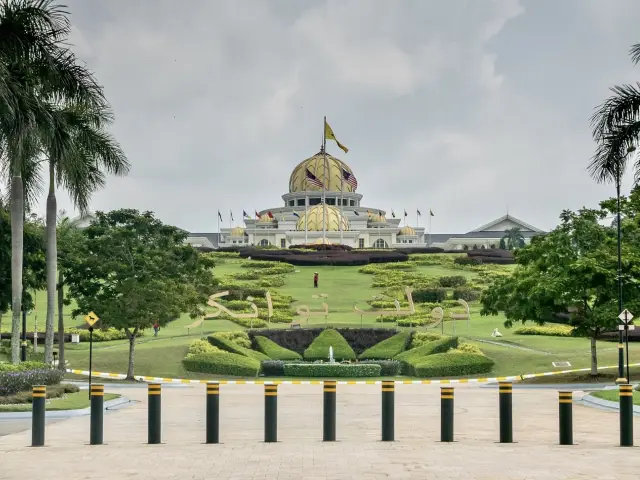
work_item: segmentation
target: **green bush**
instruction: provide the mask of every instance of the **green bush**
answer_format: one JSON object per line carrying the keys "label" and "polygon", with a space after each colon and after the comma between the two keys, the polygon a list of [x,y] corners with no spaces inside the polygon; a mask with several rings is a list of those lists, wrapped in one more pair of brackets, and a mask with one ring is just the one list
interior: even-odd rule
{"label": "green bush", "polygon": [[0,396],[6,396],[15,394],[24,391],[30,391],[33,385],[52,385],[60,383],[64,375],[62,370],[52,368],[50,365],[40,364],[34,368],[17,368],[12,370],[8,367],[4,367],[0,374]]}
{"label": "green bush", "polygon": [[537,326],[521,327],[513,331],[514,334],[521,335],[533,335],[550,336],[569,337],[573,336],[573,327],[566,325],[556,325],[550,326]]}
{"label": "green bush", "polygon": [[301,360],[302,356],[295,352],[281,346],[269,339],[263,336],[256,336],[254,339],[257,349],[266,355],[271,359],[276,360]]}
{"label": "green bush", "polygon": [[[0,405],[12,405],[32,403],[33,399],[33,390],[28,390],[5,396],[0,396]],[[78,386],[71,384],[61,384],[55,385],[56,384],[47,386],[46,391],[46,398],[51,399],[63,397],[65,394],[76,393],[80,390]]]}
{"label": "green bush", "polygon": [[418,303],[422,303],[429,302],[439,303],[445,300],[447,295],[447,290],[444,288],[423,288],[421,289],[417,289],[412,292],[412,296],[414,301]]}
{"label": "green bush", "polygon": [[393,358],[400,353],[404,351],[411,341],[411,332],[408,331],[398,333],[392,337],[383,341],[364,351],[359,357],[361,359],[379,359],[384,360]]}
{"label": "green bush", "polygon": [[401,370],[401,365],[399,361],[395,360],[362,360],[358,363],[363,364],[373,364],[380,365],[381,369],[380,375],[387,377],[396,376],[400,374]]}
{"label": "green bush", "polygon": [[225,339],[245,348],[251,348],[252,344],[250,339],[248,335],[245,331],[227,331],[225,332],[217,332],[212,334],[213,337]]}
{"label": "green bush", "polygon": [[[113,328],[108,328],[106,329],[95,329],[93,332],[93,342],[101,342],[119,340],[128,339],[126,331]],[[90,342],[90,333],[87,329],[69,328],[64,331],[70,334],[78,334],[81,342]],[[136,337],[141,337],[145,334],[143,331],[139,331]]]}
{"label": "green bush", "polygon": [[329,346],[333,347],[333,351],[334,359],[338,361],[345,360],[355,360],[356,356],[353,350],[344,338],[336,330],[328,329],[318,335],[304,352],[304,358],[307,360],[329,360]]}
{"label": "green bush", "polygon": [[226,353],[225,351],[218,348],[210,344],[207,340],[203,339],[194,340],[190,345],[188,349],[187,355],[197,355],[207,353],[223,352]]}
{"label": "green bush", "polygon": [[478,300],[480,298],[481,292],[480,290],[466,287],[463,287],[454,289],[452,295],[455,300],[461,299],[470,302]]}
{"label": "green bush", "polygon": [[335,363],[331,364],[327,363],[323,364],[301,364],[293,363],[291,364],[284,364],[284,372],[285,376],[298,377],[321,377],[344,378],[367,377],[378,377],[381,373],[381,366],[377,364],[366,364],[362,363],[356,364],[343,364]]}
{"label": "green bush", "polygon": [[0,372],[17,372],[31,370],[52,368],[50,366],[42,362],[32,361],[28,361],[26,362],[21,362],[17,364],[5,363],[0,363]]}
{"label": "green bush", "polygon": [[420,363],[425,357],[439,353],[443,353],[453,348],[458,348],[458,337],[444,337],[442,338],[425,344],[420,347],[408,350],[396,356],[395,359],[401,363],[401,370],[403,374],[416,376],[415,366]]}
{"label": "green bush", "polygon": [[216,319],[225,319],[245,328],[262,328],[267,327],[267,322],[259,318],[235,318],[223,315],[221,315]]}
{"label": "green bush", "polygon": [[183,365],[186,370],[194,372],[243,377],[256,377],[260,370],[260,362],[254,358],[234,353],[220,352],[214,353],[207,353],[195,355],[187,355],[183,360]]}
{"label": "green bush", "polygon": [[454,349],[450,349],[447,353],[469,353],[479,355],[484,355],[481,349],[476,345],[468,343],[461,343],[458,347]]}
{"label": "green bush", "polygon": [[458,287],[466,285],[467,281],[466,277],[459,275],[454,276],[443,276],[438,279],[439,285],[446,288]]}
{"label": "green bush", "polygon": [[267,377],[284,376],[284,368],[285,362],[282,360],[265,360],[261,362],[261,370],[263,375]]}
{"label": "green bush", "polygon": [[396,322],[398,326],[407,327],[414,327],[428,325],[433,323],[433,319],[429,316],[420,315],[418,316],[411,316],[400,318]]}
{"label": "green bush", "polygon": [[241,355],[257,360],[258,362],[264,360],[269,360],[270,358],[262,353],[240,346],[236,343],[225,338],[217,336],[215,334],[208,337],[209,342],[214,346],[221,349],[232,353]]}
{"label": "green bush", "polygon": [[444,337],[440,333],[432,332],[415,332],[412,337],[412,340],[409,349],[414,349],[422,346],[430,342],[443,339]]}
{"label": "green bush", "polygon": [[463,353],[441,353],[428,356],[424,358],[414,366],[414,376],[429,378],[434,377],[446,377],[470,375],[488,373],[492,370],[494,363],[492,359],[483,355],[461,352]]}

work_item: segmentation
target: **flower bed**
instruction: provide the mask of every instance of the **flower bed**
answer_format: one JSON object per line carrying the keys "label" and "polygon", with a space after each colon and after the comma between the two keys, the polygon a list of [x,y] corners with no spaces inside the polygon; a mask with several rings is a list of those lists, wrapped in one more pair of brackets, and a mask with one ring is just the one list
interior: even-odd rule
{"label": "flower bed", "polygon": [[6,396],[15,394],[19,392],[30,391],[34,385],[52,385],[59,384],[64,376],[64,372],[47,365],[33,362],[26,362],[18,365],[0,364],[0,396]]}
{"label": "flower bed", "polygon": [[322,363],[306,364],[291,363],[289,364],[284,364],[284,375],[292,377],[319,377],[342,378],[371,377],[377,377],[381,375],[381,366],[377,364],[366,364],[362,363],[356,364]]}

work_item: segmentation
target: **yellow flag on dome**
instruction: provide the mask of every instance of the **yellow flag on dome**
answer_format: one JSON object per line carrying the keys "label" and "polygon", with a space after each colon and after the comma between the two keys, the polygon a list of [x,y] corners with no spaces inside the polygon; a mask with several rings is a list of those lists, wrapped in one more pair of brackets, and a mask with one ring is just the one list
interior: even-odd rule
{"label": "yellow flag on dome", "polygon": [[329,124],[327,123],[325,118],[325,140],[332,140],[336,142],[337,146],[341,149],[346,153],[347,153],[349,149],[345,146],[340,143],[335,136],[333,131]]}

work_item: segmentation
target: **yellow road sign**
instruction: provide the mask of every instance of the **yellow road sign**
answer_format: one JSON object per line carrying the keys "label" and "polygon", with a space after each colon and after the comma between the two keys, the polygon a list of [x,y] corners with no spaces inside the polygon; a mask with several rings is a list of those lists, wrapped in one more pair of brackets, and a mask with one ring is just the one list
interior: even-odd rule
{"label": "yellow road sign", "polygon": [[85,322],[90,326],[93,326],[99,319],[99,317],[93,312],[89,312],[84,318]]}

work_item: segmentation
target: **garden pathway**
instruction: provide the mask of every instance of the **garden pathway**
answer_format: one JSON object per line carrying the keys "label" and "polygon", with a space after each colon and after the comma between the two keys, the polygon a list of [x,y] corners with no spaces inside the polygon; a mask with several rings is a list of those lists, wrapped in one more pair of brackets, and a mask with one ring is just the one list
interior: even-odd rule
{"label": "garden pathway", "polygon": [[[578,405],[574,406],[575,446],[558,447],[557,393],[553,390],[514,389],[514,444],[498,444],[498,389],[467,385],[455,387],[456,444],[439,444],[439,387],[426,385],[396,385],[396,442],[380,443],[380,385],[338,385],[338,443],[322,443],[322,387],[313,385],[283,385],[279,387],[279,443],[263,444],[263,387],[252,385],[222,385],[221,390],[221,445],[204,445],[204,386],[163,389],[163,445],[146,445],[146,392],[145,388],[106,388],[141,402],[130,407],[106,413],[105,420],[105,446],[87,446],[89,417],[77,417],[47,426],[47,448],[29,449],[30,431],[0,437],[0,479],[39,478],[45,472],[48,480],[114,479],[333,479],[518,479],[544,480],[553,479],[597,478],[601,480],[637,478],[637,451],[618,447],[618,415]],[[635,418],[635,430],[640,431],[640,419]]]}

